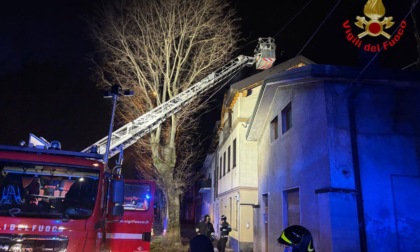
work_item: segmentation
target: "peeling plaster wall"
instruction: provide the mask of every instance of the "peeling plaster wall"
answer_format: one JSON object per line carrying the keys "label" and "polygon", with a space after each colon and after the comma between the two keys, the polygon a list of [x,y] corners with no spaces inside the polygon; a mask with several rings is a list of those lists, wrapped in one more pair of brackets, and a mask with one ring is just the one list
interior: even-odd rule
{"label": "peeling plaster wall", "polygon": [[[311,231],[315,239],[316,248],[319,247],[319,210],[317,195],[314,190],[330,185],[329,169],[327,127],[327,120],[325,110],[324,84],[315,84],[303,85],[296,87],[290,87],[278,88],[266,121],[262,135],[258,143],[259,193],[259,199],[260,209],[255,210],[259,234],[254,243],[254,251],[274,251],[278,248],[276,241],[280,234],[282,229],[289,225],[283,215],[283,196],[284,190],[299,187],[301,208],[301,223]],[[284,133],[281,133],[281,110],[291,102],[293,127]],[[268,194],[268,250],[266,250],[263,215],[265,206],[261,194]],[[280,135],[278,139],[271,141],[270,136],[270,122],[277,115],[279,119]]]}
{"label": "peeling plaster wall", "polygon": [[[259,197],[260,208],[254,210],[254,251],[275,251],[277,245],[273,242],[277,239],[282,229],[288,225],[284,212],[284,189],[299,188],[301,217],[300,224],[308,228],[314,236],[316,251],[335,251],[352,252],[361,250],[359,235],[359,221],[357,214],[354,154],[360,167],[367,247],[368,251],[416,251],[420,249],[420,216],[419,212],[420,206],[420,157],[420,92],[418,88],[399,87],[394,85],[364,85],[354,100],[356,124],[354,132],[357,136],[357,149],[352,149],[348,83],[334,82],[322,82],[278,88],[258,143]],[[277,115],[280,119],[281,111],[291,100],[294,126],[275,141],[270,140],[270,121]],[[264,230],[264,205],[263,194],[268,195],[268,234]],[[266,234],[269,242],[265,245]]]}
{"label": "peeling plaster wall", "polygon": [[413,88],[389,86],[364,86],[355,98],[358,151],[360,165],[365,215],[368,251],[420,251],[420,236],[418,232],[420,228],[420,168],[419,164],[420,132],[420,89]]}

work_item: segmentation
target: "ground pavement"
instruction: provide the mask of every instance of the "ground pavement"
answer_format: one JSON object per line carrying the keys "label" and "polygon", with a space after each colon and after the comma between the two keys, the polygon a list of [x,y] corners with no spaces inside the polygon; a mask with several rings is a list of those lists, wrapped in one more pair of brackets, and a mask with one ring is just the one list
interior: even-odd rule
{"label": "ground pavement", "polygon": [[[191,222],[182,222],[181,225],[181,238],[183,245],[188,245],[189,241],[196,235],[195,228],[195,224]],[[217,245],[217,241],[216,239],[213,243],[214,251],[217,252],[218,252]]]}
{"label": "ground pavement", "polygon": [[[191,222],[181,222],[181,241],[184,246],[188,246],[190,240],[196,235],[195,228],[195,224]],[[157,234],[161,234],[162,232],[162,228],[158,226],[155,225],[154,228],[154,233]],[[214,249],[215,252],[218,252],[217,245],[217,241],[216,239],[213,243]],[[226,252],[233,251],[227,248],[226,248]]]}

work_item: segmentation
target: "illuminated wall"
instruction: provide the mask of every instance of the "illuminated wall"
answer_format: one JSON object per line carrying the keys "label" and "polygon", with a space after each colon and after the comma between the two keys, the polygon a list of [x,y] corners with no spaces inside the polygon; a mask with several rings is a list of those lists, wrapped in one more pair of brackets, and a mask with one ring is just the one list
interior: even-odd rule
{"label": "illuminated wall", "polygon": [[247,139],[258,143],[258,161],[259,207],[254,209],[254,251],[277,251],[276,241],[282,229],[292,224],[299,224],[308,228],[313,234],[317,251],[400,251],[416,251],[420,249],[420,236],[415,233],[420,229],[419,199],[420,187],[420,87],[420,76],[418,72],[381,71],[367,72],[362,80],[354,85],[350,84],[361,69],[318,65],[312,65],[278,74],[266,79],[256,105],[252,122],[248,127]]}

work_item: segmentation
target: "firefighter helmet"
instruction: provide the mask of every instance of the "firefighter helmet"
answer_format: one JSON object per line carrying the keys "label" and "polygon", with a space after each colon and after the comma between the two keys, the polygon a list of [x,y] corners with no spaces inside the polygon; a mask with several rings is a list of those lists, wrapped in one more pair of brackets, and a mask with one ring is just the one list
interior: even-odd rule
{"label": "firefighter helmet", "polygon": [[222,215],[221,218],[223,221],[227,221],[225,220],[227,219],[225,215]]}
{"label": "firefighter helmet", "polygon": [[280,236],[277,240],[279,243],[287,245],[293,247],[293,251],[306,252],[315,252],[313,244],[313,242],[311,234],[307,229],[301,226],[297,225],[292,225],[283,230],[283,231]]}

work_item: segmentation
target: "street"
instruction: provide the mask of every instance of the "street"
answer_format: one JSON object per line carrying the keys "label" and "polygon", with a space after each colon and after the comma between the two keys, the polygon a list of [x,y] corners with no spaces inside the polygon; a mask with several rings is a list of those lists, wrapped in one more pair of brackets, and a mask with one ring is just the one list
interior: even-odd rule
{"label": "street", "polygon": [[[181,222],[181,239],[182,245],[186,247],[187,249],[189,246],[189,241],[196,235],[195,230],[195,224],[191,222]],[[162,228],[158,226],[154,225],[154,235],[161,235],[162,233]],[[218,252],[217,245],[217,240],[213,241],[214,252]],[[227,252],[232,252],[233,250],[227,247],[225,250]]]}
{"label": "street", "polygon": [[[185,223],[181,223],[181,231],[182,241],[183,245],[188,246],[189,241],[196,235],[195,228],[195,224],[190,222],[183,222]],[[217,245],[217,241],[216,239],[213,243],[214,251],[217,252],[218,252]],[[226,252],[228,251],[227,249]]]}

